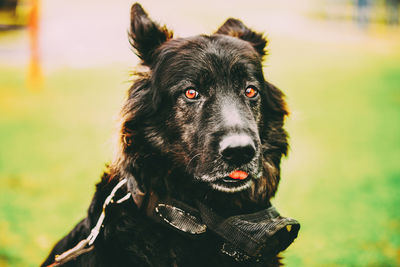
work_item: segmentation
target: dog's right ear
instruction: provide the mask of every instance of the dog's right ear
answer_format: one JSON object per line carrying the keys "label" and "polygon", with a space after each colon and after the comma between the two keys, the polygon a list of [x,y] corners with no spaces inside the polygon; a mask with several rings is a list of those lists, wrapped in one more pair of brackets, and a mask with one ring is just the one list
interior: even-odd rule
{"label": "dog's right ear", "polygon": [[129,34],[130,42],[133,47],[136,51],[137,56],[142,59],[144,65],[150,66],[152,64],[154,51],[163,43],[173,37],[173,32],[168,30],[165,26],[161,26],[155,22],[151,20],[146,12],[139,3],[135,3],[131,8],[131,22]]}

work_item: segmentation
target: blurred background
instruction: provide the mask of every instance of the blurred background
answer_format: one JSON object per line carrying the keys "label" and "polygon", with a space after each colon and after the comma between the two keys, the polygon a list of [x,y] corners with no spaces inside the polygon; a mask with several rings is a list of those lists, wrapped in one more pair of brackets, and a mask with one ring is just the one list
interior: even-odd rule
{"label": "blurred background", "polygon": [[[248,26],[266,33],[269,39],[269,55],[265,63],[265,77],[286,92],[291,114],[287,121],[291,147],[289,157],[282,161],[282,180],[274,204],[282,214],[298,219],[303,224],[298,239],[284,254],[286,266],[400,266],[400,36],[398,0],[310,0],[218,1],[206,0],[194,2],[173,0],[167,1],[143,0],[142,4],[152,18],[174,30],[177,37],[213,32],[229,17],[241,18]],[[37,266],[47,255],[52,246],[84,216],[105,163],[111,160],[113,151],[112,137],[116,127],[116,119],[131,78],[129,74],[138,62],[128,45],[127,34],[131,1],[73,0],[0,0],[0,266]]]}

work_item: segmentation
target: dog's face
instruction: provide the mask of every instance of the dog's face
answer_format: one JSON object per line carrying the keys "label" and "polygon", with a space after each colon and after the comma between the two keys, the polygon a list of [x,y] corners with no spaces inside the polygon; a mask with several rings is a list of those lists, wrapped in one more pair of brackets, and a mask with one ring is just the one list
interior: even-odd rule
{"label": "dog's face", "polygon": [[[210,36],[203,35],[187,38],[172,39],[172,33],[152,21],[138,4],[132,6],[131,21],[131,42],[145,66],[149,67],[149,71],[131,88],[128,101],[124,108],[125,122],[123,126],[122,137],[140,135],[138,127],[143,129],[141,136],[152,147],[168,157],[193,180],[209,184],[213,189],[224,192],[236,192],[251,188],[254,195],[264,190],[270,196],[275,192],[279,177],[279,167],[280,159],[287,149],[286,134],[282,128],[283,118],[287,113],[281,91],[264,80],[262,68],[262,59],[266,42],[262,35],[250,30],[238,20],[230,19],[214,34]],[[131,151],[126,147],[125,154]]]}
{"label": "dog's face", "polygon": [[155,55],[153,68],[154,86],[162,92],[164,105],[158,110],[162,114],[169,114],[165,122],[166,131],[160,131],[169,133],[176,132],[175,136],[163,136],[162,146],[170,147],[169,151],[174,154],[188,173],[192,174],[194,178],[211,184],[214,189],[229,192],[239,191],[251,186],[253,180],[261,177],[260,158],[261,144],[259,130],[261,119],[261,103],[260,90],[265,90],[260,57],[253,47],[247,42],[236,38],[224,35],[214,35],[172,40],[161,46]]}

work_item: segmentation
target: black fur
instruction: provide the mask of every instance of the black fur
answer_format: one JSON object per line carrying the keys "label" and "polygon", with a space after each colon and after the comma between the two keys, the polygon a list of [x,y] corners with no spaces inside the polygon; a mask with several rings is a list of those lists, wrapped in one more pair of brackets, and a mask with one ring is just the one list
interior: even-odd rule
{"label": "black fur", "polygon": [[[130,40],[138,55],[148,70],[137,74],[121,113],[122,124],[119,139],[119,152],[100,182],[88,211],[88,216],[57,244],[43,265],[48,265],[54,261],[54,256],[72,247],[87,236],[99,217],[104,200],[121,178],[135,179],[139,187],[147,192],[154,192],[161,197],[172,197],[194,207],[196,200],[201,200],[222,216],[255,212],[268,206],[270,199],[276,192],[280,177],[280,160],[287,152],[287,135],[283,128],[284,117],[288,114],[282,92],[263,78],[262,60],[267,42],[263,35],[248,28],[239,20],[229,19],[213,35],[203,35],[187,38],[172,39],[172,32],[152,21],[139,4],[133,4],[131,11]],[[219,251],[217,237],[209,234],[199,240],[182,235],[150,220],[143,209],[137,207],[131,200],[118,205],[113,204],[107,208],[104,227],[97,240],[93,251],[70,262],[64,266],[257,266],[280,266],[279,256],[266,254],[260,263],[239,263]],[[245,142],[254,152],[247,161],[228,161],[221,153],[222,148],[232,135],[234,142]],[[224,179],[233,171],[240,169],[250,175],[244,183],[225,183]],[[187,89],[195,89],[200,96],[193,100],[184,96]],[[252,98],[245,96],[245,90],[250,87],[257,89],[259,94]],[[125,186],[118,194],[122,196],[127,192]]]}

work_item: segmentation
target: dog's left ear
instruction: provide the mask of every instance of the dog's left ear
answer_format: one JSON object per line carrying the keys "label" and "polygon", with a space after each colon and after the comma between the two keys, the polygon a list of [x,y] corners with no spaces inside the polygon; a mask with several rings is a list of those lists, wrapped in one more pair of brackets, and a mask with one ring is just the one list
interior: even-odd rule
{"label": "dog's left ear", "polygon": [[230,18],[214,33],[227,35],[239,38],[248,42],[252,44],[252,45],[262,58],[266,53],[265,49],[268,42],[266,38],[264,37],[262,33],[258,33],[253,31],[243,24],[243,22],[237,19]]}
{"label": "dog's left ear", "polygon": [[264,93],[266,94],[265,101],[268,108],[268,113],[274,113],[279,115],[280,116],[284,117],[289,115],[289,110],[285,100],[285,96],[283,92],[281,90],[271,83],[267,81],[265,81],[266,89],[267,89]]}
{"label": "dog's left ear", "polygon": [[130,42],[136,51],[136,53],[143,61],[144,65],[150,66],[152,64],[154,51],[163,43],[173,37],[173,32],[168,30],[165,26],[162,27],[157,23],[151,20],[146,12],[139,3],[135,3],[131,8],[131,25],[129,34]]}

